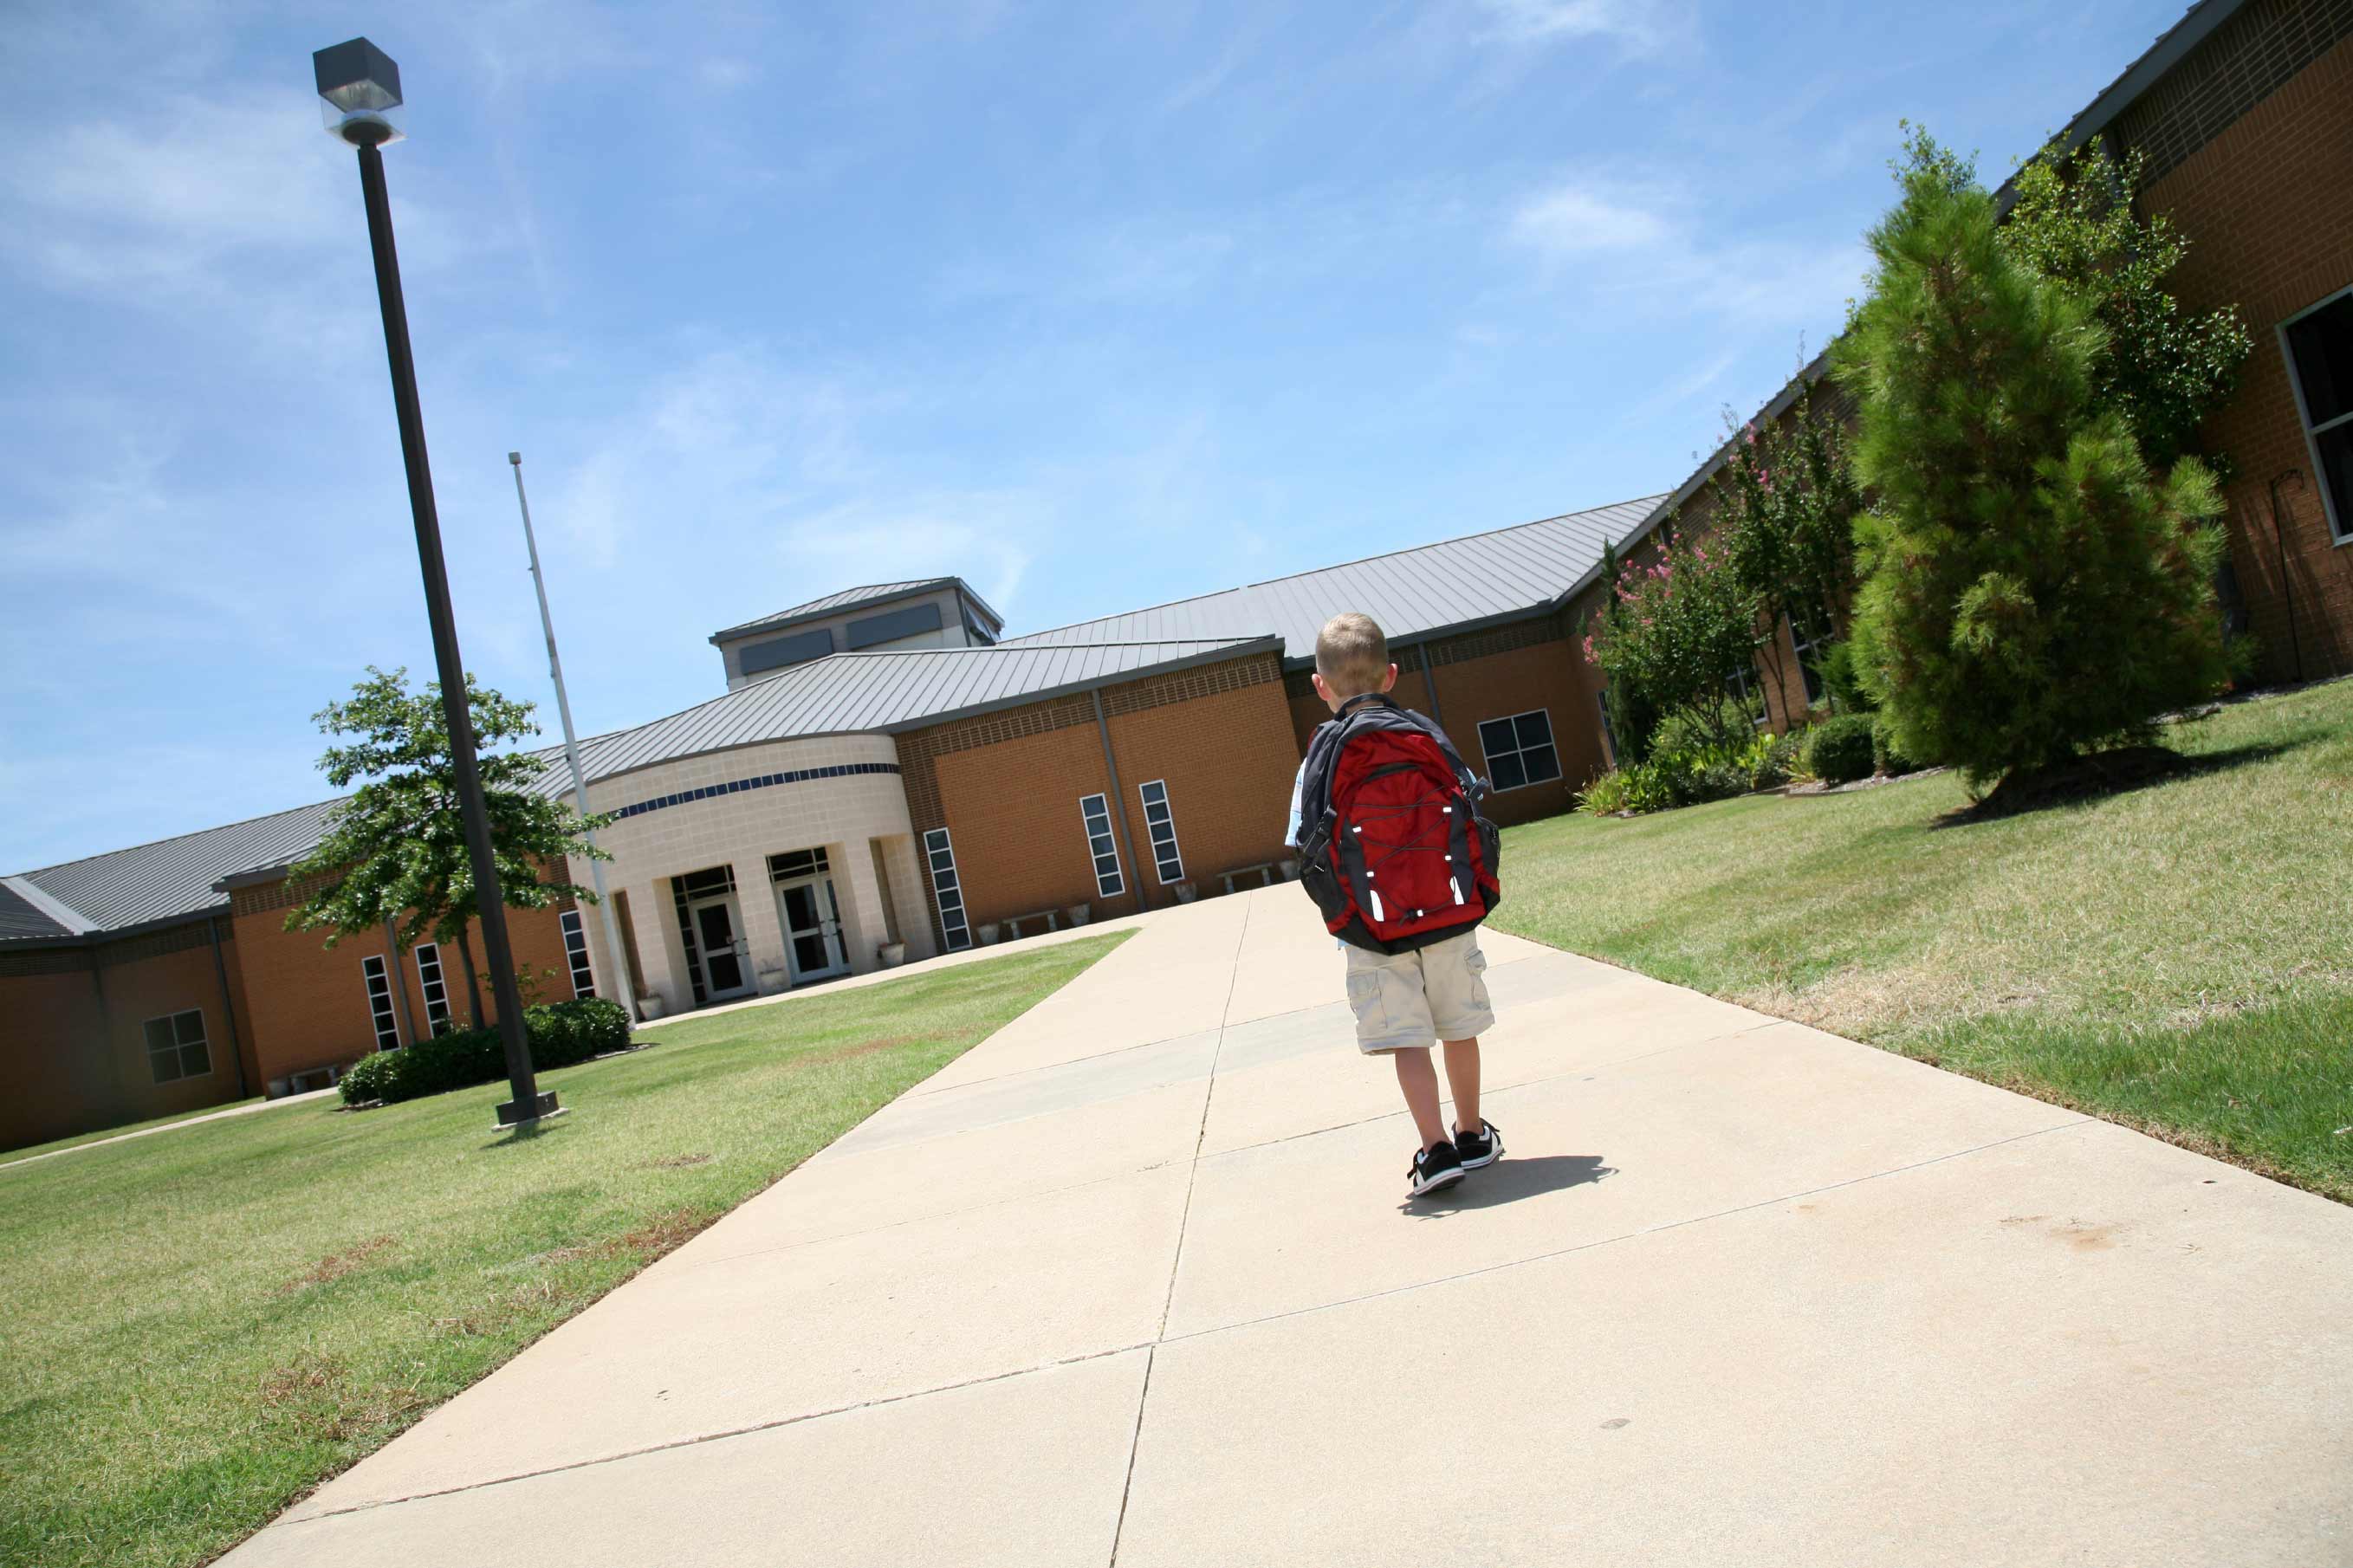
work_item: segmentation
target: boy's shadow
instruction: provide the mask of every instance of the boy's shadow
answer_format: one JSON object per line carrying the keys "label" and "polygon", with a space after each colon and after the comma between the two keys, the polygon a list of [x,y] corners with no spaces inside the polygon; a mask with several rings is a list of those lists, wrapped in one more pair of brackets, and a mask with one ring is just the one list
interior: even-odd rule
{"label": "boy's shadow", "polygon": [[1439,1192],[1401,1202],[1399,1212],[1418,1219],[1433,1218],[1461,1211],[1482,1209],[1567,1188],[1599,1182],[1618,1173],[1595,1155],[1556,1155],[1517,1159],[1507,1154],[1493,1166],[1471,1172],[1463,1181]]}

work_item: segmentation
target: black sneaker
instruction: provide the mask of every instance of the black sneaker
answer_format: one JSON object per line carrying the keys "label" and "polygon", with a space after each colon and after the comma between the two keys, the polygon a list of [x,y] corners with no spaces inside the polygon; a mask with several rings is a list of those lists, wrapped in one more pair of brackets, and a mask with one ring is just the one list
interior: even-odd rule
{"label": "black sneaker", "polygon": [[1476,1134],[1456,1131],[1452,1142],[1461,1165],[1466,1171],[1483,1167],[1495,1162],[1505,1152],[1500,1131],[1493,1123],[1482,1120],[1481,1130]]}
{"label": "black sneaker", "polygon": [[1450,1186],[1462,1180],[1464,1172],[1452,1142],[1442,1142],[1416,1154],[1409,1171],[1410,1196],[1418,1197]]}

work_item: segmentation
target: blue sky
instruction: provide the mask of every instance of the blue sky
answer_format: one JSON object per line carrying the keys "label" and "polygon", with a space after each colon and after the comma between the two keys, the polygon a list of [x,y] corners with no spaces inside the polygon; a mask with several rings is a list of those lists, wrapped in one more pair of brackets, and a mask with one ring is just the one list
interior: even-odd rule
{"label": "blue sky", "polygon": [[18,870],[323,798],[310,715],[373,664],[431,667],[353,156],[322,133],[308,53],[363,32],[401,62],[410,138],[387,154],[438,495],[469,667],[554,718],[505,454],[522,448],[583,731],[647,721],[723,689],[709,631],[854,582],[962,573],[1021,631],[1666,489],[1841,322],[1905,115],[2004,173],[2181,15],[2179,0],[1946,7],[1641,5],[1623,0],[1425,0],[1419,4],[738,4],[24,5],[0,21],[0,869]]}

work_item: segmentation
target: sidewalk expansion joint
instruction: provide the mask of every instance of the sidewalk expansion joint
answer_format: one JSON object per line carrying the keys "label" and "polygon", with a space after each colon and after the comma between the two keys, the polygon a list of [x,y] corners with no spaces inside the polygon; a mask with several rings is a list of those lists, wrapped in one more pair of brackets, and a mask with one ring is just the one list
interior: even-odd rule
{"label": "sidewalk expansion joint", "polygon": [[1110,1568],[1116,1568],[1130,1498],[1158,1343],[1166,1335],[1189,1223],[1189,1212],[1217,1082],[1217,1070],[1239,981],[1240,954],[1245,945],[1252,905],[1246,905],[1241,931],[1238,935],[1235,958],[1207,1083],[1176,1247],[1173,1250],[1168,1283],[1155,1339],[1147,1354],[1109,1562]]}
{"label": "sidewalk expansion joint", "polygon": [[485,1489],[635,1459],[670,1451],[733,1439],[810,1422],[991,1384],[1152,1348],[1153,1342],[1139,1342],[956,1382],[715,1431],[551,1466],[328,1510],[297,1520],[277,1520],[264,1529],[294,1528],[347,1516]]}

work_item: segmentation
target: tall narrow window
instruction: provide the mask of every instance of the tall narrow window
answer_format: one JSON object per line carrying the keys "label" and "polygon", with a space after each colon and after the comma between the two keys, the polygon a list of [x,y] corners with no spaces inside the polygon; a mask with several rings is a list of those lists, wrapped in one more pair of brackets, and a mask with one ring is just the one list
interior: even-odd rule
{"label": "tall narrow window", "polygon": [[1108,810],[1107,796],[1100,793],[1082,797],[1081,804],[1082,820],[1101,897],[1108,899],[1121,895],[1125,890]]}
{"label": "tall narrow window", "polygon": [[1477,730],[1493,787],[1499,793],[1562,777],[1546,710],[1538,710],[1482,721]]}
{"label": "tall narrow window", "polygon": [[160,1085],[210,1073],[211,1068],[202,1011],[193,1009],[144,1021],[143,1031],[153,1082]]}
{"label": "tall narrow window", "polygon": [[1165,781],[1155,780],[1140,784],[1139,792],[1145,810],[1149,838],[1159,881],[1164,885],[1184,880],[1184,869]]}
{"label": "tall narrow window", "polygon": [[964,899],[956,869],[949,831],[944,827],[926,832],[924,842],[944,936],[951,952],[970,946],[971,939]]}
{"label": "tall narrow window", "polygon": [[2279,330],[2312,459],[2316,488],[2320,493],[2333,540],[2353,543],[2353,289],[2346,289],[2283,323]]}
{"label": "tall narrow window", "polygon": [[363,959],[364,982],[372,1018],[376,1046],[380,1051],[400,1047],[395,1004],[391,989],[389,967],[382,955],[372,955]]}
{"label": "tall narrow window", "polygon": [[560,923],[575,997],[593,997],[596,994],[593,973],[581,911],[577,908],[560,912]]}
{"label": "tall narrow window", "polygon": [[1826,632],[1814,629],[1829,626],[1828,618],[1815,614],[1801,620],[1793,616],[1790,622],[1792,646],[1799,663],[1808,704],[1811,707],[1824,701],[1825,689],[1818,667],[1820,654],[1827,649],[1828,638]]}
{"label": "tall narrow window", "polygon": [[451,1031],[452,1020],[446,982],[437,943],[427,942],[417,945],[415,953],[429,1033],[436,1038]]}
{"label": "tall narrow window", "polygon": [[1600,714],[1601,725],[1611,766],[1619,765],[1619,747],[1610,716],[1607,692],[1597,695]]}

